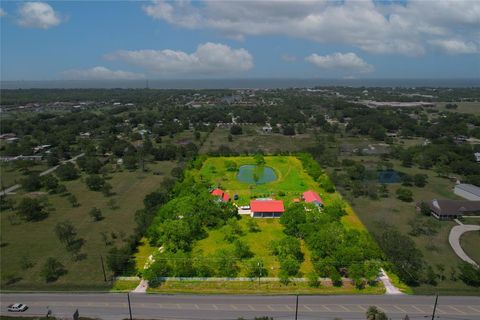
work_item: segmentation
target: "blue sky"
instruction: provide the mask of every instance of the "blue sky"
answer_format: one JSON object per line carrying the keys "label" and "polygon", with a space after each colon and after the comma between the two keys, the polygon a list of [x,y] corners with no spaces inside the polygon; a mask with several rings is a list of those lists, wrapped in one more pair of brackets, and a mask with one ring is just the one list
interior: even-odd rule
{"label": "blue sky", "polygon": [[17,2],[3,1],[0,6],[1,40],[1,80],[105,79],[232,78],[272,77],[281,78],[480,78],[480,1],[434,1],[372,2],[367,0],[334,2],[322,1],[295,2],[253,1],[176,2],[154,1]]}

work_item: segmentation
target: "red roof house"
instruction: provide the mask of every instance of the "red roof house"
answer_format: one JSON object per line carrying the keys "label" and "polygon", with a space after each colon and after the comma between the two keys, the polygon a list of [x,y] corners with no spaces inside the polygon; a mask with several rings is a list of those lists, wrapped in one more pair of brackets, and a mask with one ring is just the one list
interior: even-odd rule
{"label": "red roof house", "polygon": [[210,193],[214,196],[218,197],[221,201],[228,202],[230,200],[230,196],[225,192],[222,190],[218,188],[216,188]]}
{"label": "red roof house", "polygon": [[308,203],[313,203],[319,205],[323,205],[323,201],[319,195],[315,192],[311,190],[309,190],[303,193],[303,199]]}
{"label": "red roof house", "polygon": [[285,211],[283,202],[282,200],[260,199],[250,200],[250,209],[252,213],[251,217],[278,217]]}

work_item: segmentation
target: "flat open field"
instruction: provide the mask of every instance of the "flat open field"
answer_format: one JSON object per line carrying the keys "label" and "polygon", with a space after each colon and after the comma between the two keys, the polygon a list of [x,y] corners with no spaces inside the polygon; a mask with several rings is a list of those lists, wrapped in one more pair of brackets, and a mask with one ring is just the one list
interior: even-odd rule
{"label": "flat open field", "polygon": [[200,153],[206,153],[218,150],[221,145],[227,146],[234,151],[242,153],[248,151],[252,152],[254,151],[261,150],[266,153],[277,153],[283,151],[290,151],[292,152],[304,150],[308,147],[315,145],[315,139],[312,133],[298,134],[294,136],[288,136],[278,133],[263,133],[260,126],[247,125],[249,126],[242,126],[244,134],[232,136],[233,141],[228,141],[228,136],[231,130],[224,128],[216,128],[209,136],[200,150]]}
{"label": "flat open field", "polygon": [[[22,171],[18,169],[11,163],[2,163],[0,166],[0,177],[1,181],[0,185],[0,189],[4,189],[12,186],[18,183],[27,176]],[[29,172],[34,173],[40,173],[48,168],[47,164],[39,163],[29,167]]]}
{"label": "flat open field", "polygon": [[[2,276],[9,274],[15,275],[18,281],[10,286],[1,285],[3,290],[17,289],[40,290],[66,289],[70,290],[81,289],[107,289],[110,284],[104,283],[101,265],[100,256],[105,257],[107,252],[115,245],[119,246],[132,232],[135,226],[134,219],[135,211],[143,207],[143,200],[145,195],[158,189],[164,177],[168,176],[174,166],[174,162],[158,162],[154,164],[149,164],[150,172],[130,171],[117,172],[110,174],[111,178],[109,182],[113,187],[114,196],[106,198],[99,192],[89,191],[82,177],[74,181],[65,182],[67,189],[77,197],[80,206],[75,208],[70,205],[65,197],[57,195],[46,195],[54,211],[44,220],[37,222],[25,222],[15,219],[11,220],[15,212],[9,211],[2,212],[1,219],[1,231],[3,247],[1,249],[1,264]],[[71,221],[78,231],[78,236],[86,241],[81,251],[85,256],[79,261],[74,261],[54,234],[54,228],[57,223],[66,220]],[[65,267],[68,272],[55,282],[47,284],[41,276],[40,271],[47,257],[57,258]],[[102,212],[104,219],[94,223],[88,213],[93,207],[98,207]],[[33,263],[32,268],[22,269],[22,259],[27,259]],[[106,233],[112,244],[107,246],[101,236],[102,231]],[[12,197],[17,201],[23,196],[22,191]],[[112,209],[109,203],[110,199],[114,199],[116,208]],[[152,175],[153,170],[165,173],[162,175]]]}
{"label": "flat open field", "polygon": [[464,233],[460,239],[460,242],[463,249],[477,264],[480,264],[480,231],[472,231],[470,232]]}
{"label": "flat open field", "polygon": [[[395,169],[409,174],[422,173],[427,174],[429,183],[423,188],[409,187],[413,192],[414,201],[409,203],[398,200],[395,196],[395,191],[401,184],[392,184],[388,185],[390,197],[373,200],[364,197],[354,198],[347,196],[348,200],[362,221],[371,233],[381,233],[383,223],[396,226],[402,233],[407,234],[412,230],[408,222],[418,215],[415,209],[415,203],[420,200],[443,199],[460,199],[451,191],[455,183],[447,179],[438,177],[433,171],[416,168],[409,168],[401,167],[397,161],[392,161]],[[438,222],[439,230],[437,234],[432,236],[411,236],[423,254],[426,262],[438,273],[438,265],[443,266],[445,279],[438,282],[438,286],[431,286],[423,285],[413,288],[414,292],[420,294],[429,294],[437,292],[452,294],[471,294],[480,293],[479,289],[467,286],[461,280],[455,281],[450,280],[451,267],[456,268],[461,261],[452,249],[448,241],[449,230],[457,223],[450,221]],[[360,156],[348,157],[357,161],[363,161],[365,165],[371,164],[376,161],[376,157]],[[433,219],[431,216],[423,219]],[[475,250],[472,245],[470,249]]]}
{"label": "flat open field", "polygon": [[457,104],[458,108],[456,109],[447,109],[445,108],[446,102],[441,102],[437,103],[437,108],[443,111],[450,111],[454,112],[467,113],[476,115],[480,115],[480,102],[454,102],[452,103]]}
{"label": "flat open field", "polygon": [[[279,270],[279,263],[277,258],[271,255],[269,248],[270,241],[278,240],[286,236],[283,232],[284,227],[280,223],[278,219],[264,219],[254,218],[260,228],[260,232],[248,232],[247,221],[252,218],[244,215],[240,221],[240,225],[244,233],[239,239],[247,243],[254,255],[263,259],[266,268],[269,272],[268,277],[277,277]],[[224,235],[221,229],[210,231],[208,237],[198,242],[194,247],[194,251],[202,251],[206,254],[213,253],[220,249],[234,249],[234,245],[224,240]],[[309,254],[308,249],[302,245],[302,252],[304,253],[305,259],[301,266],[300,271],[303,275],[313,271],[313,267],[308,258]],[[240,277],[246,276],[245,266],[241,263],[241,268]]]}

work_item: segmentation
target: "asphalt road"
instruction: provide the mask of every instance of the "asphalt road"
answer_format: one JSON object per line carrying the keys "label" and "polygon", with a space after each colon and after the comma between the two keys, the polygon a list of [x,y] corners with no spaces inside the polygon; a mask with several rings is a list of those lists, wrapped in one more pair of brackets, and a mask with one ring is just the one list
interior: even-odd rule
{"label": "asphalt road", "polygon": [[[0,191],[0,196],[2,196],[6,194],[8,194],[15,191],[20,188],[21,188],[21,184],[16,184],[4,190]],[[59,165],[52,167],[40,173],[39,176],[43,176],[48,174],[56,170],[59,166]],[[84,153],[82,153],[68,160],[66,160],[62,161],[62,164],[69,162],[73,162],[80,157],[84,156]]]}
{"label": "asphalt road", "polygon": [[[174,295],[130,294],[132,314],[134,319],[236,319],[240,317],[251,319],[256,316],[270,316],[276,319],[294,319],[296,296],[213,295]],[[365,311],[369,306],[374,305],[385,311],[390,319],[402,319],[407,313],[412,320],[431,318],[435,298],[431,296],[382,296],[353,295],[349,296],[299,296],[298,319],[333,319],[337,317],[346,320],[365,319]],[[31,307],[22,315],[45,315],[49,307],[55,317],[71,318],[77,308],[81,316],[108,319],[127,319],[129,315],[127,299],[127,294],[115,294],[111,293],[99,294],[40,294],[0,294],[1,308],[1,315],[7,314],[6,308],[8,304],[16,302],[24,303]],[[438,302],[436,319],[455,320],[467,320],[480,319],[480,297],[444,297],[440,296]]]}

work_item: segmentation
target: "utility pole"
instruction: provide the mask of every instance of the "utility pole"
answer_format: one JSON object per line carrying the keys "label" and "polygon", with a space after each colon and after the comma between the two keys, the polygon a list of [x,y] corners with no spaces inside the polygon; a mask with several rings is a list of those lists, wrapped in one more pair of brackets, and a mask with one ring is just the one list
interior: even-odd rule
{"label": "utility pole", "polygon": [[132,316],[131,305],[130,300],[129,293],[127,293],[127,297],[128,301],[129,312],[130,320],[133,320]]}
{"label": "utility pole", "polygon": [[100,255],[101,260],[101,264],[104,278],[104,282],[107,282],[106,273],[104,265],[103,257],[104,256]]}
{"label": "utility pole", "polygon": [[296,297],[296,301],[295,316],[295,320],[297,320],[298,316],[298,301],[299,297],[297,293]]}
{"label": "utility pole", "polygon": [[434,320],[435,316],[436,310],[438,299],[438,293],[436,296],[433,312],[432,314],[432,318],[430,319]]}

